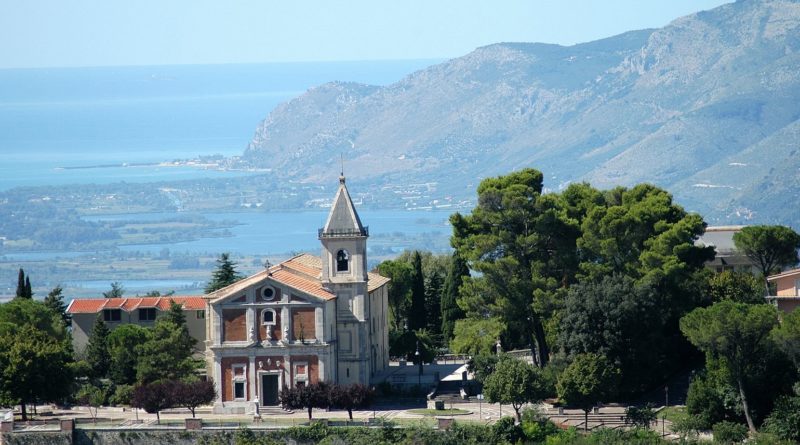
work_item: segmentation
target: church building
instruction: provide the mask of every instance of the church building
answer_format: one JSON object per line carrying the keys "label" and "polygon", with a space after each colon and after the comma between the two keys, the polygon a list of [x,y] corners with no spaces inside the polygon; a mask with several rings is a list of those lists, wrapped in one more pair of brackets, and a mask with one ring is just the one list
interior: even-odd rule
{"label": "church building", "polygon": [[388,278],[367,271],[367,249],[368,227],[362,225],[342,177],[327,220],[318,233],[322,255],[301,254],[207,295],[208,307],[206,358],[209,376],[213,377],[217,391],[214,413],[250,413],[261,407],[278,405],[278,394],[281,389],[323,381],[341,384],[359,383],[369,384],[388,367]]}

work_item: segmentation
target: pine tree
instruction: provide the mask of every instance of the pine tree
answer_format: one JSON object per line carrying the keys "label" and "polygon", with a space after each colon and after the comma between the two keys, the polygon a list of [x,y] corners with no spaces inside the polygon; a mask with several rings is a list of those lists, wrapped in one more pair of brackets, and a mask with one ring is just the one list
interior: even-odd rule
{"label": "pine tree", "polygon": [[94,326],[92,330],[86,350],[86,359],[91,370],[89,375],[94,378],[104,378],[108,376],[111,360],[108,344],[108,337],[110,332],[101,315],[98,315]]}
{"label": "pine tree", "polygon": [[122,284],[118,282],[111,282],[111,290],[103,293],[104,298],[121,298],[125,292],[124,288]]}
{"label": "pine tree", "polygon": [[426,301],[427,329],[437,340],[441,337],[441,330],[442,326],[441,313],[442,283],[442,278],[438,272],[434,271],[429,278],[425,289]]}
{"label": "pine tree", "polygon": [[419,251],[415,251],[413,256],[412,263],[413,271],[411,289],[412,296],[411,307],[409,313],[408,328],[414,331],[427,328],[426,316],[424,276],[422,270],[422,263],[421,256]]}
{"label": "pine tree", "polygon": [[44,304],[54,312],[59,315],[64,322],[65,326],[71,326],[71,315],[66,312],[67,305],[65,303],[63,299],[63,289],[59,284],[56,287],[52,289],[44,300]]}
{"label": "pine tree", "polygon": [[456,320],[462,319],[465,315],[463,311],[457,304],[457,300],[459,296],[459,288],[463,282],[464,277],[469,276],[469,269],[465,260],[455,252],[452,257],[450,267],[444,283],[441,300],[441,318],[442,326],[441,328],[445,341],[452,339]]}
{"label": "pine tree", "polygon": [[25,275],[24,270],[20,267],[18,277],[18,282],[16,290],[16,298],[25,298],[26,294],[25,289]]}
{"label": "pine tree", "polygon": [[160,380],[180,380],[190,377],[196,365],[192,359],[193,350],[196,340],[189,335],[182,306],[171,301],[170,309],[164,316],[157,319],[151,335],[145,343],[135,347],[138,358],[136,368],[137,380],[141,383],[149,383]]}
{"label": "pine tree", "polygon": [[213,272],[211,281],[208,284],[205,289],[205,293],[210,293],[234,283],[243,278],[235,269],[236,263],[230,260],[229,253],[222,253],[217,261],[217,269]]}

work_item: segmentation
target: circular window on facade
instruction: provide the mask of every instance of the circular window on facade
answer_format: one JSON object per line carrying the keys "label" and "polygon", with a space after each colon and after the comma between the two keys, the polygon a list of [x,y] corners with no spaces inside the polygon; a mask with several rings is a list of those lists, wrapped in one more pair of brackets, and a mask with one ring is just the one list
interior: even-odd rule
{"label": "circular window on facade", "polygon": [[275,291],[272,287],[267,287],[263,289],[262,294],[263,298],[266,300],[271,300],[273,299],[275,295]]}

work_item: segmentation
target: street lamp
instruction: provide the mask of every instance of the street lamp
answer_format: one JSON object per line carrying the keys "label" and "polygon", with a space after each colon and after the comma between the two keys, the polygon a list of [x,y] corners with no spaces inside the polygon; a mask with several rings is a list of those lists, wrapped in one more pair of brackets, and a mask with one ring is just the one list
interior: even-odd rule
{"label": "street lamp", "polygon": [[419,349],[419,342],[417,339],[416,345],[415,358],[418,362],[419,367],[418,378],[418,385],[421,389],[421,376],[423,372],[423,367],[422,358]]}

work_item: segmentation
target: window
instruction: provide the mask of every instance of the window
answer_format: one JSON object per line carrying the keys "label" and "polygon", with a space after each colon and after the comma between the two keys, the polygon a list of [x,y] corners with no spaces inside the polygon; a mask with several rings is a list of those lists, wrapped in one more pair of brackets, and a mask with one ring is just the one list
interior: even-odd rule
{"label": "window", "polygon": [[205,319],[205,311],[203,310],[198,310],[195,312],[196,318],[197,319]]}
{"label": "window", "polygon": [[154,308],[143,308],[138,310],[139,318],[140,321],[154,321],[156,317],[156,309]]}
{"label": "window", "polygon": [[349,271],[349,258],[350,260],[349,254],[346,250],[342,249],[337,252],[336,259],[336,272]]}
{"label": "window", "polygon": [[299,362],[294,365],[294,376],[295,386],[298,387],[305,385],[308,380],[308,364],[305,362]]}
{"label": "window", "polygon": [[235,400],[241,400],[246,398],[246,382],[245,365],[232,365],[232,372],[233,396]]}
{"label": "window", "polygon": [[267,325],[271,325],[275,324],[275,320],[276,316],[275,311],[272,309],[266,309],[262,311],[262,324]]}
{"label": "window", "polygon": [[105,322],[119,322],[121,319],[121,311],[118,309],[105,309],[107,310],[103,310],[103,318]]}
{"label": "window", "polygon": [[270,287],[265,287],[262,292],[263,297],[266,301],[270,301],[275,297],[275,293],[276,294],[274,289]]}

